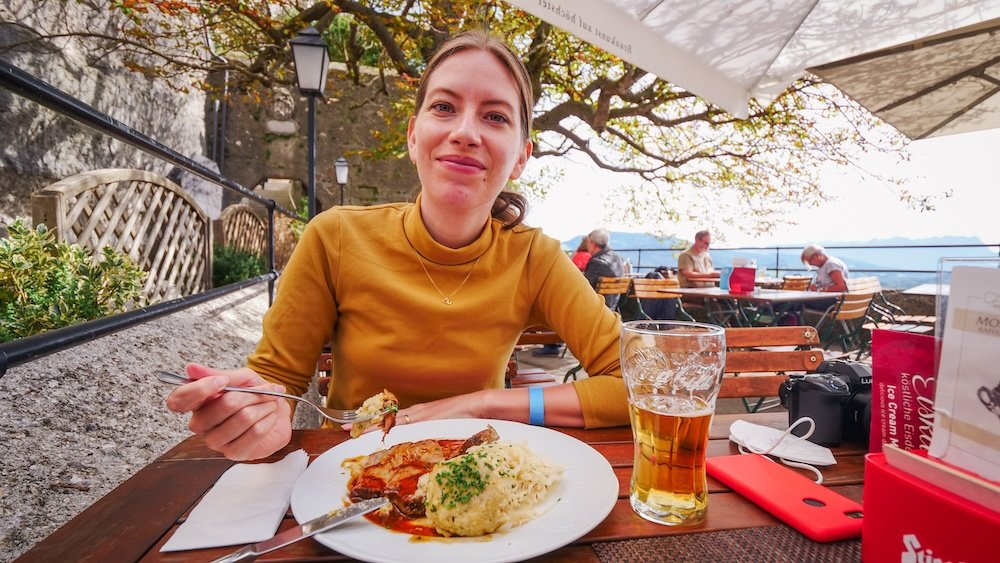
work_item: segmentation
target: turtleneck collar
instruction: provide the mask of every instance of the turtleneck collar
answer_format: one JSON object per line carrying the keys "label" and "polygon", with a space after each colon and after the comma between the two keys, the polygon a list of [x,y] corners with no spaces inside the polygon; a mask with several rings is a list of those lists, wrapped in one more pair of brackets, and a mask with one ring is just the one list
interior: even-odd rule
{"label": "turtleneck collar", "polygon": [[404,212],[403,225],[405,235],[411,247],[425,259],[431,262],[446,265],[458,265],[471,262],[483,255],[492,243],[497,230],[502,227],[498,221],[492,219],[486,223],[480,235],[469,245],[455,249],[442,245],[432,238],[423,221],[420,206],[422,194],[418,194],[415,203]]}

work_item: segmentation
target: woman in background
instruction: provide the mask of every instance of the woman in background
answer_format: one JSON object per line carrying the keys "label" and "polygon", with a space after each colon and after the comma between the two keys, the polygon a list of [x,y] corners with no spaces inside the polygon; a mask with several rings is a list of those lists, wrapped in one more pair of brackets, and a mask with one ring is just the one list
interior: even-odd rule
{"label": "woman in background", "polygon": [[589,252],[588,237],[584,236],[581,241],[572,257],[572,261],[582,273],[584,272],[588,263],[592,256],[593,255]]}

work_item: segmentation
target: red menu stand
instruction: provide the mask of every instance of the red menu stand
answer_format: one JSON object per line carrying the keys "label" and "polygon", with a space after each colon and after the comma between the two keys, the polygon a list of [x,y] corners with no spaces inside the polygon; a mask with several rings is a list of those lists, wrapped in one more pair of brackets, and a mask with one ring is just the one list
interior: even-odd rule
{"label": "red menu stand", "polygon": [[997,539],[1000,534],[1000,512],[954,494],[930,482],[888,464],[883,453],[866,455],[862,544],[862,560],[872,562],[891,561],[918,562],[943,561],[962,562],[995,561],[998,555]]}

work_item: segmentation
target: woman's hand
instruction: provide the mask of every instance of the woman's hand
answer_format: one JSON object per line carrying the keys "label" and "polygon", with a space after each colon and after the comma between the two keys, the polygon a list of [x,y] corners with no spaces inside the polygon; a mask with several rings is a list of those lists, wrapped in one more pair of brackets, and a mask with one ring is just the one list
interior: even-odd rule
{"label": "woman's hand", "polygon": [[422,421],[440,419],[481,418],[491,418],[484,414],[484,403],[487,399],[488,394],[497,392],[493,390],[486,390],[447,398],[425,403],[416,404],[401,410],[397,414],[397,424],[408,424]]}
{"label": "woman's hand", "polygon": [[198,381],[180,386],[168,395],[166,401],[168,409],[180,413],[192,412],[188,426],[191,431],[204,437],[206,445],[234,461],[252,460],[268,456],[288,444],[291,434],[291,408],[287,400],[277,397],[247,393],[221,391],[226,386],[250,387],[285,392],[284,386],[269,383],[247,367],[234,370],[219,370],[196,364],[189,364],[186,368],[187,377]]}

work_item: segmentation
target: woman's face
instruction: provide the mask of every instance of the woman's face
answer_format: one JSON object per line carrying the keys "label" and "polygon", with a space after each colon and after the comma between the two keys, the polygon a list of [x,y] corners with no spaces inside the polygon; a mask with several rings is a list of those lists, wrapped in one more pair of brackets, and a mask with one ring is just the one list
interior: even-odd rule
{"label": "woman's face", "polygon": [[516,84],[508,69],[490,52],[469,48],[445,59],[430,77],[424,102],[408,124],[408,148],[410,157],[416,164],[426,204],[445,207],[450,211],[483,211],[487,217],[496,198],[508,180],[519,177],[531,153],[531,144],[522,139],[519,118],[520,99]]}

